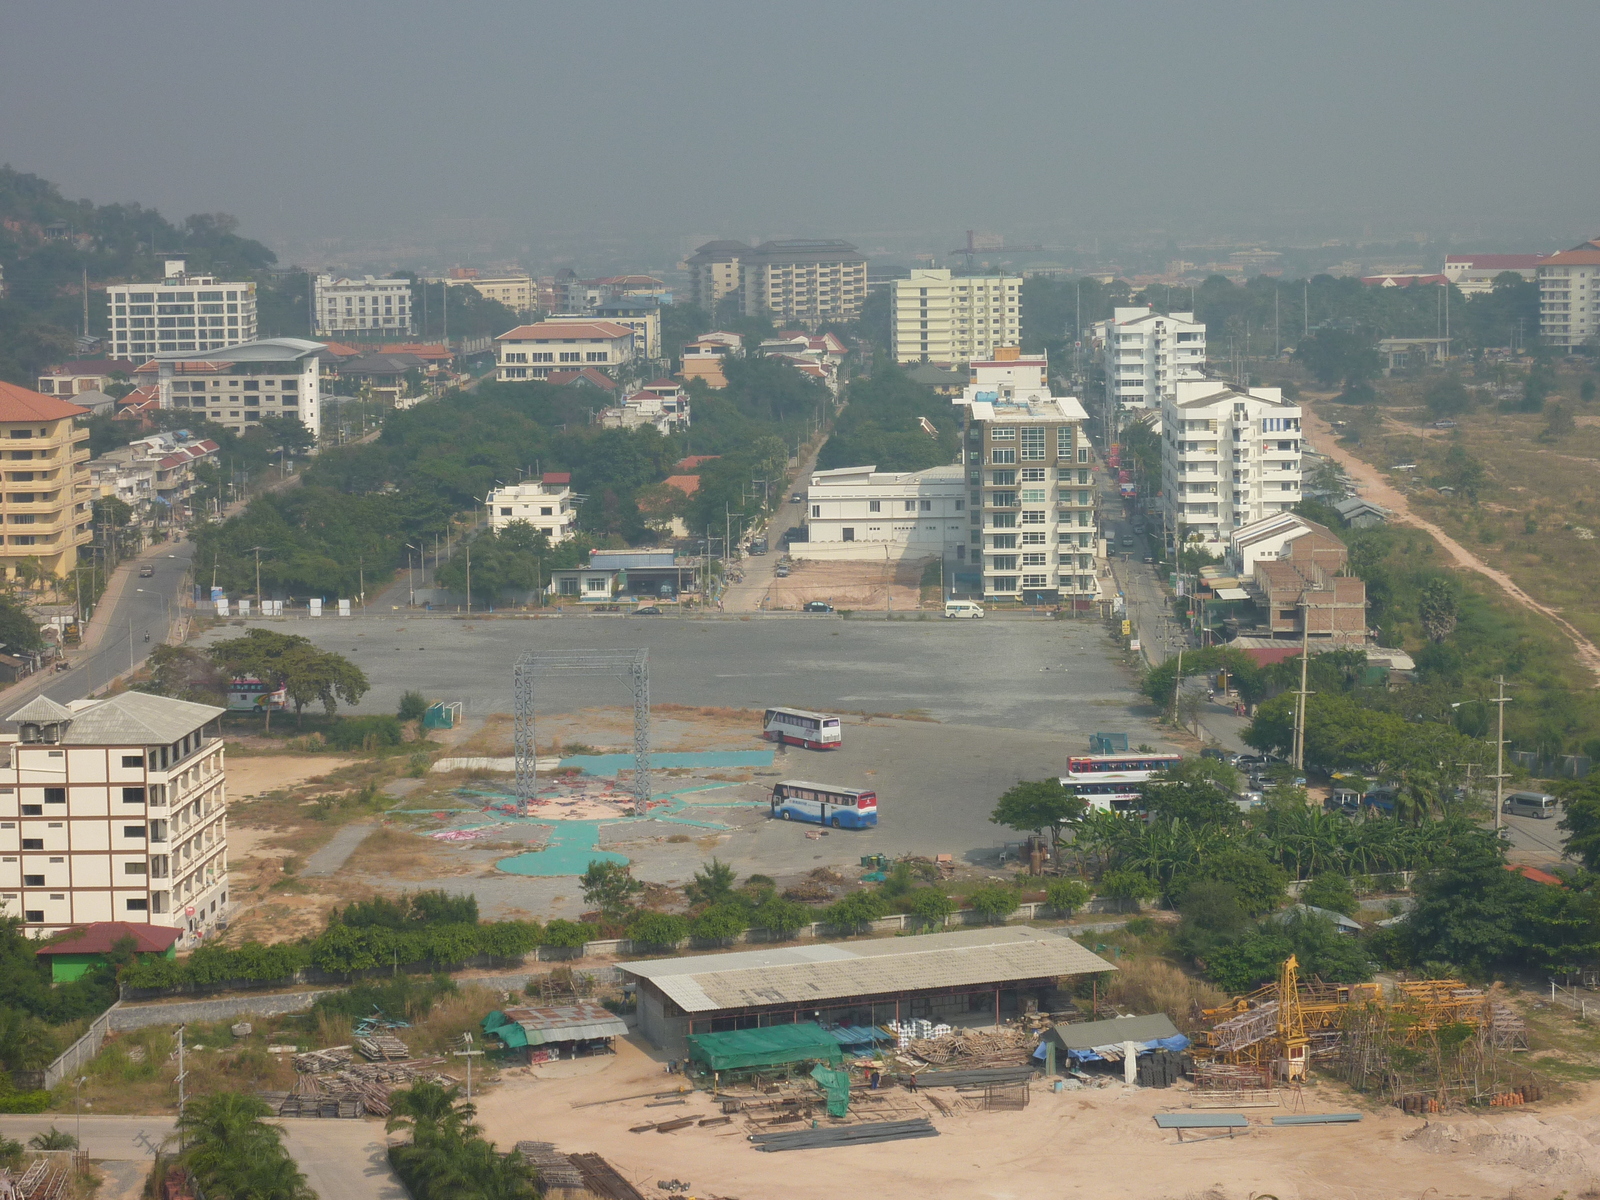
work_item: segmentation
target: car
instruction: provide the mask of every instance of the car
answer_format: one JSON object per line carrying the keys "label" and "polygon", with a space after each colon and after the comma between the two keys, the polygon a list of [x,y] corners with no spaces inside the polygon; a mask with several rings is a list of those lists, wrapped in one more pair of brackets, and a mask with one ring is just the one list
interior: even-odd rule
{"label": "car", "polygon": [[1132,527],[1135,534],[1143,534],[1146,530],[1146,524],[1141,520],[1135,520]]}
{"label": "car", "polygon": [[1213,746],[1204,748],[1201,752],[1201,757],[1217,760],[1231,766],[1235,764],[1240,756],[1235,752],[1228,751],[1220,747]]}
{"label": "car", "polygon": [[663,611],[659,606],[653,605],[642,605],[633,609],[631,615],[656,616],[663,615]]}
{"label": "car", "polygon": [[1453,429],[1458,427],[1458,422],[1450,419],[1442,419],[1432,423],[1432,427],[1438,429]]}
{"label": "car", "polygon": [[831,605],[826,602],[817,600],[804,603],[801,611],[808,613],[832,613],[836,610]]}
{"label": "car", "polygon": [[1142,560],[1144,564],[1154,564],[1154,557],[1151,555],[1145,555]]}
{"label": "car", "polygon": [[789,568],[785,566],[778,566],[774,572],[776,578],[786,578],[790,576],[791,572]]}
{"label": "car", "polygon": [[791,503],[804,503],[804,497],[802,493],[796,492],[791,495],[790,500]]}
{"label": "car", "polygon": [[154,567],[148,563],[140,567],[139,574],[139,578],[151,578],[154,574]]}
{"label": "car", "polygon": [[1259,754],[1245,754],[1237,757],[1233,765],[1241,769],[1245,769],[1263,766],[1268,762],[1267,757]]}

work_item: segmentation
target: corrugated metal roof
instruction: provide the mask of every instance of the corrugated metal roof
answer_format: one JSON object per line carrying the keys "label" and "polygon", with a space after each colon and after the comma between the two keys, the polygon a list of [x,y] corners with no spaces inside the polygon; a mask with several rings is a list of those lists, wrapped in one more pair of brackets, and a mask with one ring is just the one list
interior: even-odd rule
{"label": "corrugated metal roof", "polygon": [[[141,745],[174,743],[224,714],[223,708],[136,692],[128,692],[72,710],[70,722],[61,739],[64,745]],[[8,718],[17,720],[31,705]]]}
{"label": "corrugated metal roof", "polygon": [[995,927],[880,941],[789,948],[622,964],[622,971],[650,981],[688,1013],[791,1003],[809,1004],[853,996],[990,984],[1009,980],[1045,978],[1116,970],[1115,966],[1067,939],[1026,927]]}
{"label": "corrugated metal roof", "polygon": [[[514,1006],[500,1010],[503,1016],[522,1031],[528,1045],[536,1046],[554,1042],[581,1040],[604,1037],[627,1036],[627,1026],[622,1019],[598,1004],[580,1002],[572,1005],[550,1006]],[[485,1021],[486,1031],[494,1032]]]}
{"label": "corrugated metal roof", "polygon": [[1092,1022],[1054,1026],[1049,1035],[1059,1044],[1067,1049],[1087,1050],[1099,1046],[1131,1041],[1141,1043],[1175,1036],[1179,1031],[1165,1013],[1115,1018]]}

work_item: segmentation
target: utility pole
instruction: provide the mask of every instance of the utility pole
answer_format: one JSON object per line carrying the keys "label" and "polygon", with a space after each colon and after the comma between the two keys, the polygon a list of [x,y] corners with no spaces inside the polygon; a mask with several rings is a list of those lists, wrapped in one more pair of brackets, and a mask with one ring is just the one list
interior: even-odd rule
{"label": "utility pole", "polygon": [[466,581],[466,612],[470,615],[471,609],[471,571],[470,542],[466,547],[465,551]]}
{"label": "utility pole", "polygon": [[260,567],[260,555],[262,550],[267,548],[258,545],[248,549],[255,554],[255,598],[259,606],[261,598]]}
{"label": "utility pole", "polygon": [[178,1072],[175,1080],[178,1090],[178,1113],[180,1121],[184,1113],[186,1101],[185,1088],[186,1071],[185,1066],[185,1034],[186,1026],[180,1025],[177,1038],[178,1042]]}
{"label": "utility pole", "polygon": [[484,1051],[472,1049],[473,1041],[471,1031],[462,1033],[459,1044],[462,1048],[451,1052],[453,1056],[466,1058],[467,1080],[466,1099],[470,1102],[472,1094],[472,1058],[485,1053]]}
{"label": "utility pole", "polygon": [[1303,594],[1301,601],[1302,619],[1302,639],[1300,673],[1300,687],[1298,692],[1295,719],[1293,761],[1297,772],[1304,769],[1305,716],[1308,696],[1309,624],[1310,602]]}
{"label": "utility pole", "polygon": [[1505,774],[1503,760],[1505,740],[1504,735],[1504,706],[1510,698],[1505,695],[1505,683],[1503,675],[1496,677],[1498,696],[1489,702],[1497,704],[1496,771],[1496,780],[1494,826],[1497,832],[1501,829]]}

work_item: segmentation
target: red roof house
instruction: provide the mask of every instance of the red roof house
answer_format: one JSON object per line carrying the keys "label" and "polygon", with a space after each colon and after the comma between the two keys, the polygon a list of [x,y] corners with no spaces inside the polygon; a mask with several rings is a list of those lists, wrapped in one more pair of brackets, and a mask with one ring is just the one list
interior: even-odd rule
{"label": "red roof house", "polygon": [[173,958],[182,931],[176,927],[115,921],[90,923],[72,928],[36,951],[36,955],[51,962],[53,982],[70,982],[90,973],[105,964],[115,945],[122,940],[132,938],[136,955],[150,955]]}

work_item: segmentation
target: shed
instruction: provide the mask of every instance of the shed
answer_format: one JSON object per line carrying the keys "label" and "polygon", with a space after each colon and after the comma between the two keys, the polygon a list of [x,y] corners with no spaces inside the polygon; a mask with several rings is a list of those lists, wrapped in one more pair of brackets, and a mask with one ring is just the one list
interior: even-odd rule
{"label": "shed", "polygon": [[1121,1061],[1124,1043],[1134,1042],[1142,1053],[1159,1049],[1184,1050],[1191,1043],[1164,1013],[1117,1018],[1053,1027],[1045,1037],[1075,1061]]}
{"label": "shed", "polygon": [[1310,916],[1323,918],[1332,922],[1340,933],[1354,934],[1362,931],[1360,923],[1337,911],[1298,902],[1275,914],[1270,918],[1280,924],[1287,923],[1296,917]]}
{"label": "shed", "polygon": [[690,1059],[716,1071],[755,1067],[772,1067],[804,1061],[825,1061],[833,1065],[842,1061],[842,1047],[836,1039],[815,1023],[808,1022],[716,1033],[697,1034],[686,1037]]}
{"label": "shed", "polygon": [[514,1006],[492,1012],[482,1022],[483,1031],[494,1036],[510,1050],[527,1049],[529,1063],[611,1051],[611,1039],[628,1034],[626,1022],[601,1005],[581,1001],[572,1004],[549,1006]]}
{"label": "shed", "polygon": [[128,938],[133,939],[135,958],[163,957],[170,960],[176,958],[176,945],[183,932],[176,927],[111,921],[91,923],[73,927],[36,951],[36,955],[50,961],[53,983],[73,982],[106,964],[116,944]]}

